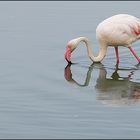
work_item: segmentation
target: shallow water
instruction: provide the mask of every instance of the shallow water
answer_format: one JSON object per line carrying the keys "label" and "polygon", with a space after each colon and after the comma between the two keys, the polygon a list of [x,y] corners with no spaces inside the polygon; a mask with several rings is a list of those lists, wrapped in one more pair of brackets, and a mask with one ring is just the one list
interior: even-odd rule
{"label": "shallow water", "polygon": [[[135,16],[140,17],[139,10],[140,2],[99,2],[95,1],[91,2],[45,2],[23,2],[25,1],[17,2],[0,2],[0,66],[1,64],[0,73],[0,138],[140,138],[140,123],[139,119],[140,113],[140,66],[127,48],[119,48],[120,56],[120,63],[117,69],[115,65],[115,55],[113,47],[108,49],[107,55],[101,64],[93,64],[87,56],[86,49],[80,45],[73,54],[72,61],[77,64],[68,65],[64,59],[64,53],[67,42],[71,39],[80,36],[85,36],[92,40],[94,46],[98,45],[95,34],[96,28],[99,22],[110,16],[120,13],[127,13]],[[140,57],[139,41],[132,45]],[[95,53],[98,53],[98,47],[93,48]]]}

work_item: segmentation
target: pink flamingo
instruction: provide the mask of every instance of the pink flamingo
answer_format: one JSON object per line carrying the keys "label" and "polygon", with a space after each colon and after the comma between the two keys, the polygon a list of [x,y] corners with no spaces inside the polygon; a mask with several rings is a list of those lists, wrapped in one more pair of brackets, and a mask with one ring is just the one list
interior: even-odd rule
{"label": "pink flamingo", "polygon": [[84,37],[79,37],[68,42],[66,49],[65,55],[65,59],[69,62],[67,63],[71,63],[71,53],[73,52],[80,42],[84,42],[86,47],[87,47],[87,50],[89,58],[94,62],[101,62],[105,56],[107,51],[107,47],[110,46],[114,47],[115,48],[117,64],[119,64],[119,59],[118,46],[123,46],[129,48],[129,49],[135,57],[140,64],[140,59],[136,54],[134,50],[132,49],[131,44],[139,39],[140,39],[140,19],[137,18],[133,16],[126,14],[120,14],[108,18],[106,19],[97,26],[96,31],[96,36],[98,40],[100,46],[99,47],[99,54],[96,56],[93,55],[92,48],[92,44],[88,38]]}

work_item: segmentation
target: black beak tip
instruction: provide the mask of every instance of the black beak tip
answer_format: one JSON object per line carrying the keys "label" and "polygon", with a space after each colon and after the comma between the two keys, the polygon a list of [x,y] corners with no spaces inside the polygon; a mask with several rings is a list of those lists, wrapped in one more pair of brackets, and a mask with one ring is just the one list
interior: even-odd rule
{"label": "black beak tip", "polygon": [[70,64],[71,66],[72,62],[71,61],[67,61],[69,65]]}
{"label": "black beak tip", "polygon": [[72,62],[66,59],[66,61],[69,63],[67,64],[72,64]]}

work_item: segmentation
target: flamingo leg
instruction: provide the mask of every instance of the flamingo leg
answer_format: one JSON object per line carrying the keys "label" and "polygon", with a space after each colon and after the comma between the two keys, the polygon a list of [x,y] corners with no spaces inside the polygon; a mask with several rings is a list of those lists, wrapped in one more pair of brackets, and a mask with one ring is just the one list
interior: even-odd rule
{"label": "flamingo leg", "polygon": [[128,46],[129,49],[135,57],[140,64],[140,59],[132,48],[131,46]]}
{"label": "flamingo leg", "polygon": [[115,63],[119,64],[119,58],[118,47],[115,47],[116,58],[117,62]]}

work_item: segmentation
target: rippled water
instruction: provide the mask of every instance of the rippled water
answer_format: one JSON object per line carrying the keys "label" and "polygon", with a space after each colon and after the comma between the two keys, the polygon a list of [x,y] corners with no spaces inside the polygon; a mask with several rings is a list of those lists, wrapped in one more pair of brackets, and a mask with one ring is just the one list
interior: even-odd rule
{"label": "rippled water", "polygon": [[[101,64],[93,64],[87,56],[86,49],[80,45],[73,54],[72,60],[77,64],[68,65],[64,59],[64,53],[67,42],[71,39],[80,36],[85,36],[92,40],[94,46],[93,51],[98,54],[98,44],[95,33],[97,24],[106,18],[115,14],[124,13],[131,14],[140,18],[139,8],[140,2],[96,2],[81,2],[50,2],[52,1],[44,2],[35,1],[29,2],[16,2],[0,2],[0,138],[140,138],[140,123],[139,119],[140,113],[140,66],[129,50],[125,48],[120,48],[120,63],[118,67],[115,66],[115,55],[113,47],[108,49],[107,55]],[[132,45],[140,57],[140,40]]]}

